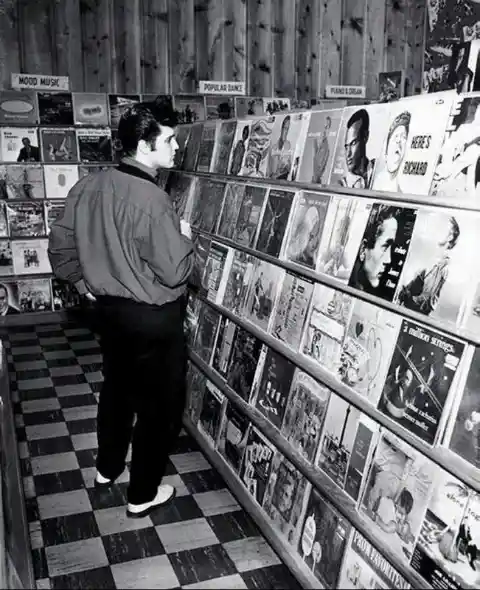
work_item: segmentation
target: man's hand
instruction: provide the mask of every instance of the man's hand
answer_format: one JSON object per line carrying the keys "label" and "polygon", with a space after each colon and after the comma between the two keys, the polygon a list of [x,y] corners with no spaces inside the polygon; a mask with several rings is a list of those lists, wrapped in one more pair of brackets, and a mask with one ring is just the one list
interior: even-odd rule
{"label": "man's hand", "polygon": [[182,219],[180,221],[180,228],[181,234],[191,240],[192,238],[192,232],[190,224],[186,221]]}
{"label": "man's hand", "polygon": [[84,295],[87,300],[91,302],[96,302],[96,298],[92,293],[88,292]]}

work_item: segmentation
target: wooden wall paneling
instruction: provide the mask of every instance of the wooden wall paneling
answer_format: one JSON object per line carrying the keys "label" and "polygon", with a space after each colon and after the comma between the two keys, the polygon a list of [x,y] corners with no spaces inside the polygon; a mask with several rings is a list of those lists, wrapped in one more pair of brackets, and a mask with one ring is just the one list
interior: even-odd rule
{"label": "wooden wall paneling", "polygon": [[36,0],[32,2],[28,0],[19,0],[19,18],[21,69],[22,72],[34,74],[54,74],[54,46],[52,26],[52,8],[50,0]]}
{"label": "wooden wall paneling", "polygon": [[81,65],[83,61],[81,37],[80,0],[52,0],[53,12],[53,19],[52,28],[54,32],[53,36],[55,45],[55,74],[60,75],[69,76],[70,82],[70,87],[73,92],[83,92],[84,86],[83,71]]}
{"label": "wooden wall paneling", "polygon": [[209,79],[209,29],[209,5],[212,0],[194,0],[195,43],[196,71],[197,80],[204,80]]}
{"label": "wooden wall paneling", "polygon": [[296,23],[296,94],[297,98],[307,100],[315,97],[319,95],[320,71],[321,37],[321,7],[319,2],[314,0],[297,0]]}
{"label": "wooden wall paneling", "polygon": [[425,27],[426,11],[426,0],[411,0],[409,14],[407,20],[407,55],[406,64],[407,94],[410,95],[420,93],[422,86],[422,77],[424,50]]}
{"label": "wooden wall paneling", "polygon": [[275,96],[280,96],[295,97],[296,85],[295,77],[296,59],[296,5],[295,0],[273,0],[273,26],[272,30],[273,50],[273,92]]}
{"label": "wooden wall paneling", "polygon": [[[324,96],[326,86],[340,84],[341,42],[342,1],[337,0],[320,0],[321,4],[321,44],[320,67],[320,80],[318,96]],[[349,0],[343,0],[348,2]]]}
{"label": "wooden wall paneling", "polygon": [[[207,48],[208,62],[207,79],[212,80],[224,80],[229,77],[226,74],[226,64],[227,60],[226,49],[226,43],[227,29],[231,29],[231,23],[227,25],[225,9],[225,1],[219,2],[216,0],[209,0],[208,5],[207,17],[208,23],[208,44]],[[232,59],[230,54],[229,59]]]}
{"label": "wooden wall paneling", "polygon": [[171,55],[170,64],[172,93],[191,92],[196,92],[196,62],[195,31],[195,0],[169,0],[170,26]]}
{"label": "wooden wall paneling", "polygon": [[141,38],[141,56],[140,61],[143,93],[169,94],[170,90],[170,77],[169,68],[170,58],[169,35],[169,25],[170,17],[168,9],[168,0],[141,0],[140,14]]}
{"label": "wooden wall paneling", "polygon": [[386,8],[385,30],[384,37],[385,42],[384,65],[384,71],[406,70],[406,31],[408,8],[409,0],[385,0]]}
{"label": "wooden wall paneling", "polygon": [[20,73],[20,54],[19,29],[19,17],[17,0],[3,0],[0,4],[0,89],[7,89],[11,87],[11,73]]}
{"label": "wooden wall paneling", "polygon": [[344,0],[342,12],[341,60],[341,83],[347,85],[363,85],[365,78],[365,61],[366,56],[365,52],[366,48],[365,38],[366,28],[366,11],[369,0]]}
{"label": "wooden wall paneling", "polygon": [[246,0],[229,0],[228,4],[229,8],[227,15],[229,19],[231,18],[233,22],[232,26],[233,30],[233,60],[231,66],[231,79],[238,81],[246,81],[247,71],[246,43],[247,41],[247,4]]}
{"label": "wooden wall paneling", "polygon": [[248,88],[247,93],[252,96],[273,96],[273,65],[272,58],[273,54],[272,33],[272,3],[278,0],[247,0],[247,49],[248,71]]}
{"label": "wooden wall paneling", "polygon": [[110,92],[115,93],[117,89],[117,72],[114,66],[116,57],[115,53],[113,0],[81,0],[80,6],[81,14],[83,60],[84,72],[84,91],[89,92]]}
{"label": "wooden wall paneling", "polygon": [[141,93],[141,57],[140,0],[114,0],[113,5],[114,25],[113,29],[114,35],[114,66],[116,74],[116,92],[121,93]]}
{"label": "wooden wall paneling", "polygon": [[386,11],[385,8],[385,0],[368,0],[366,7],[365,38],[365,68],[364,83],[366,87],[366,95],[368,99],[377,99],[379,95],[378,88],[378,74],[383,71],[385,46],[384,39]]}

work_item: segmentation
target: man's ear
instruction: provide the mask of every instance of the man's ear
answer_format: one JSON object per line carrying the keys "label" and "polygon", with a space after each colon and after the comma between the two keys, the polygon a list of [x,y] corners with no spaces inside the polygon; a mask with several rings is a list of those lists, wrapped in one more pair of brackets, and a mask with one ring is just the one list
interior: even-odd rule
{"label": "man's ear", "polygon": [[144,154],[148,154],[151,150],[151,148],[148,143],[144,140],[140,140],[138,143],[137,150],[140,153]]}

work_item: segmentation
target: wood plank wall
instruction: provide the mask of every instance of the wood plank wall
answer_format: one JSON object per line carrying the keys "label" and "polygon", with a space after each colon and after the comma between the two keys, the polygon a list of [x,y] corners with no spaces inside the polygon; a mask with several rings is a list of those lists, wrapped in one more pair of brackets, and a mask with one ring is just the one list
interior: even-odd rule
{"label": "wood plank wall", "polygon": [[247,92],[252,95],[296,97],[302,99],[323,96],[326,84],[366,85],[368,98],[376,99],[378,72],[404,69],[409,81],[409,94],[419,91],[421,84],[425,0],[0,0],[0,86],[9,88],[11,72],[70,75],[72,91],[171,93],[194,92],[199,79],[247,81]]}

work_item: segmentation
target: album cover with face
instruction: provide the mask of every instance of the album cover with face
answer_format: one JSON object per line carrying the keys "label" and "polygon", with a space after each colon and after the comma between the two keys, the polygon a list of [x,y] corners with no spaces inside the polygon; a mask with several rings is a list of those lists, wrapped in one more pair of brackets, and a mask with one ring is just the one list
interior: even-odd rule
{"label": "album cover with face", "polygon": [[36,92],[27,90],[0,90],[0,124],[4,125],[13,124],[32,124],[34,125],[38,123],[38,106]]}
{"label": "album cover with face", "polygon": [[5,281],[0,282],[0,317],[20,314],[21,312],[18,299],[18,287],[16,282],[4,280]]}
{"label": "album cover with face", "polygon": [[274,265],[258,259],[254,263],[254,267],[252,272],[249,289],[244,309],[244,317],[256,325],[263,330],[267,332],[274,315],[275,306],[278,294],[281,288],[285,272],[284,270]]}
{"label": "album cover with face", "polygon": [[74,124],[72,94],[67,92],[37,92],[40,125],[51,125],[70,126]]}
{"label": "album cover with face", "polygon": [[133,95],[117,94],[109,94],[108,97],[110,120],[110,125],[114,128],[118,128],[119,122],[122,115],[126,110],[128,108],[140,102],[140,95],[132,94]]}
{"label": "album cover with face", "polygon": [[294,166],[295,156],[304,124],[303,113],[292,113],[287,115],[276,115],[270,142],[270,150],[267,168],[267,176],[272,179],[285,180],[289,180]]}
{"label": "album cover with face", "polygon": [[242,245],[253,249],[259,229],[260,222],[264,207],[267,194],[268,188],[264,187],[250,185],[246,185],[242,195],[242,199],[232,239]]}
{"label": "album cover with face", "polygon": [[17,293],[19,309],[23,312],[28,313],[32,312],[49,311],[52,309],[52,301],[50,279],[25,279],[17,281]]}
{"label": "album cover with face", "polygon": [[107,95],[103,93],[73,93],[73,100],[74,120],[76,125],[99,126],[109,126],[109,116],[107,102]]}
{"label": "album cover with face", "polygon": [[296,193],[292,191],[280,190],[271,187],[268,194],[262,218],[256,245],[257,250],[274,257],[280,257],[285,236],[289,230],[289,223]]}
{"label": "album cover with face", "polygon": [[242,120],[238,120],[232,144],[232,148],[230,153],[230,157],[227,169],[227,174],[234,176],[239,175],[245,161],[246,151],[251,131],[252,121]]}
{"label": "album cover with face", "polygon": [[261,118],[255,118],[252,123],[242,167],[239,173],[240,176],[244,176],[252,178],[265,178],[266,176],[270,146],[275,117],[265,117]]}
{"label": "album cover with face", "polygon": [[41,154],[39,146],[38,132],[37,128],[29,127],[2,127],[0,130],[0,157],[2,162],[9,162],[28,163],[41,161]]}
{"label": "album cover with face", "polygon": [[0,165],[0,200],[24,200],[41,199],[45,198],[45,192],[43,168],[41,165],[35,165],[31,164],[21,165],[11,164],[6,166]]}

